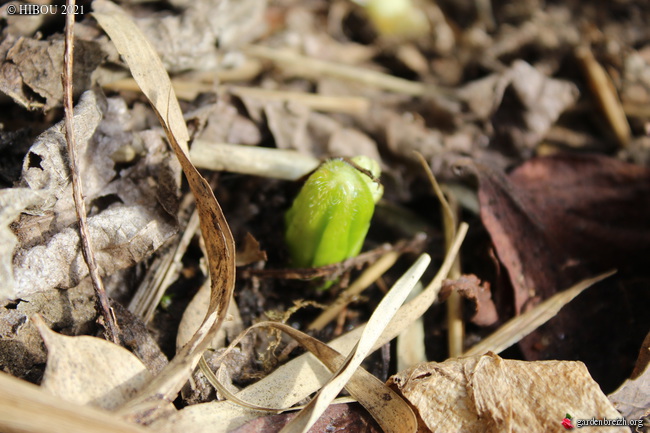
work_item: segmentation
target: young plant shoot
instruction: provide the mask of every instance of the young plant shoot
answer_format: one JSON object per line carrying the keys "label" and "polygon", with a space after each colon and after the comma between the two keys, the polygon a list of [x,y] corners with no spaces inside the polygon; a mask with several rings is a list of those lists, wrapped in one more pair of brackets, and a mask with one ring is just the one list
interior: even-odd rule
{"label": "young plant shoot", "polygon": [[285,236],[293,266],[301,268],[317,267],[336,263],[358,255],[363,245],[374,210],[375,204],[383,195],[383,188],[379,182],[380,168],[376,161],[366,156],[359,156],[349,159],[332,159],[322,164],[308,179],[285,216],[286,228]]}

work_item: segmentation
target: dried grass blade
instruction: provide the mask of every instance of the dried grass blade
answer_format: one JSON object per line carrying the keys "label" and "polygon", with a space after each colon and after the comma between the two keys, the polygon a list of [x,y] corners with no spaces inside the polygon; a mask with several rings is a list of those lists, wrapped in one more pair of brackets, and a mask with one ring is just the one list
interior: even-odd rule
{"label": "dried grass blade", "polygon": [[[341,368],[336,374],[319,392],[316,396],[282,431],[288,433],[306,432],[313,425],[350,379],[365,357],[373,350],[374,346],[412,289],[417,283],[430,262],[430,256],[422,255],[416,262],[395,284],[378,305],[364,329],[359,340]],[[387,432],[413,432],[417,430],[417,420],[413,417],[402,419],[394,419],[393,425],[381,427]]]}

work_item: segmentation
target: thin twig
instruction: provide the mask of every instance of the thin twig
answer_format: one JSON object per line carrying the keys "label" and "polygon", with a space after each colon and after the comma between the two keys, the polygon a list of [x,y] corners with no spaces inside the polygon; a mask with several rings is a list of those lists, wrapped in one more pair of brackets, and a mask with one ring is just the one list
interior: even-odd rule
{"label": "thin twig", "polygon": [[273,278],[293,280],[305,280],[323,277],[330,279],[335,279],[339,277],[344,273],[356,267],[375,262],[382,256],[391,251],[395,251],[401,253],[409,252],[420,253],[427,239],[425,233],[419,233],[412,239],[399,241],[393,245],[389,244],[384,244],[378,247],[341,262],[314,268],[267,269],[244,269],[239,271],[242,278],[248,278],[253,276],[261,278]]}
{"label": "thin twig", "polygon": [[[73,37],[74,21],[74,14],[66,14],[64,66],[62,79],[64,96],[63,98],[65,118],[66,137],[72,181],[73,196],[75,204],[75,208],[79,222],[80,235],[83,257],[88,266],[93,287],[97,295],[98,308],[104,319],[104,326],[107,338],[119,345],[119,329],[103,285],[90,241],[90,235],[86,218],[86,211],[79,171],[77,163],[76,145],[73,127],[73,90],[72,86],[74,41]],[[67,9],[74,10],[75,0],[66,0]]]}

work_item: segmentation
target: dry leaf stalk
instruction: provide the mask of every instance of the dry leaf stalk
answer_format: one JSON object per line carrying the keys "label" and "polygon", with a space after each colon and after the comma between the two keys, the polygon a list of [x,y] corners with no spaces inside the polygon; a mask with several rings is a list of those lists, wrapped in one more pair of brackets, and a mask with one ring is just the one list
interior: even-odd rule
{"label": "dry leaf stalk", "polygon": [[[107,338],[119,345],[119,329],[115,315],[109,303],[90,240],[90,234],[86,217],[87,213],[81,184],[73,125],[74,114],[73,109],[73,90],[72,86],[73,72],[74,30],[75,14],[66,14],[64,66],[62,79],[63,83],[66,139],[68,148],[74,202],[79,224],[80,235],[83,257],[88,267],[94,290],[97,296],[98,308],[102,315]],[[71,11],[75,4],[75,0],[67,0],[66,5]]]}

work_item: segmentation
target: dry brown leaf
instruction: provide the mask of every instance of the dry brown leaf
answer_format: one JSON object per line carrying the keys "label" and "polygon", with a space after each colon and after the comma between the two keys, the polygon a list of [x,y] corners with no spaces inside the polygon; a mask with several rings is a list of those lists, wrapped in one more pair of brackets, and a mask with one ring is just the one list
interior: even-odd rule
{"label": "dry brown leaf", "polygon": [[445,300],[453,291],[455,291],[474,303],[476,312],[470,321],[481,326],[488,326],[494,324],[498,319],[496,308],[492,300],[491,295],[490,286],[488,282],[481,282],[475,275],[461,275],[457,280],[444,280],[440,295],[441,301]]}
{"label": "dry brown leaf", "polygon": [[[560,432],[566,431],[561,423],[567,412],[575,419],[620,418],[620,415],[607,399],[582,363],[570,361],[545,361],[529,362],[503,359],[492,353],[479,356],[448,360],[442,363],[429,363],[420,365],[391,377],[388,383],[397,389],[417,409],[426,429],[432,432],[489,432],[517,431]],[[592,431],[623,432],[630,431],[622,427],[600,427]]]}
{"label": "dry brown leaf", "polygon": [[267,261],[267,255],[265,251],[260,249],[260,244],[250,232],[247,232],[243,242],[243,246],[237,251],[236,258],[236,266],[245,266],[260,261]]}
{"label": "dry brown leaf", "polygon": [[188,378],[223,321],[234,289],[235,275],[235,245],[230,229],[209,185],[189,160],[187,142],[189,135],[169,78],[160,59],[144,36],[130,18],[115,4],[105,1],[97,1],[93,3],[95,17],[114,43],[129,67],[134,78],[151,103],[181,164],[193,194],[196,198],[202,235],[205,243],[212,287],[209,309],[201,326],[192,338],[161,373],[133,400],[121,409],[122,414],[137,418],[142,416],[157,417],[156,409],[162,402],[174,399]]}
{"label": "dry brown leaf", "polygon": [[[29,109],[40,108],[49,109],[61,104],[63,93],[61,74],[63,70],[63,61],[64,43],[63,38],[53,38],[48,41],[24,38],[15,39],[9,36],[3,42],[0,52],[6,51],[6,57],[0,66],[0,74],[3,78],[0,82],[0,90],[10,96],[17,102]],[[79,40],[75,40],[74,66],[74,89],[78,92],[91,88],[91,74],[103,60],[106,56],[98,42]],[[26,86],[45,100],[45,105],[40,101],[34,100],[23,91],[22,86]]]}
{"label": "dry brown leaf", "polygon": [[48,350],[47,364],[41,387],[56,396],[80,405],[88,405],[109,410],[114,410],[133,397],[152,377],[140,360],[124,348],[102,339],[88,336],[69,337],[51,331],[39,316],[35,315],[32,319],[39,330]]}
{"label": "dry brown leaf", "polygon": [[509,71],[503,75],[497,86],[497,98],[499,105],[492,117],[492,121],[495,132],[495,144],[504,148],[507,153],[514,151],[519,154],[528,155],[539,143],[551,126],[559,117],[561,113],[577,101],[579,94],[577,87],[571,82],[548,77],[532,66],[521,60],[514,62]]}
{"label": "dry brown leaf", "polygon": [[58,331],[66,334],[75,335],[93,332],[95,328],[95,321],[97,314],[95,307],[95,295],[89,279],[85,279],[79,286],[66,290],[49,291],[34,294],[19,300],[0,304],[0,369],[15,376],[34,381],[39,380],[46,361],[47,354],[40,334],[29,318],[35,314],[41,315],[49,327],[55,327]]}
{"label": "dry brown leaf", "polygon": [[259,0],[204,2],[173,0],[182,7],[178,14],[159,14],[139,18],[135,21],[145,36],[151,43],[162,60],[165,67],[171,74],[191,70],[214,70],[219,64],[219,52],[216,47],[231,49],[249,43],[260,35],[265,29],[264,15],[266,10],[266,0]]}

